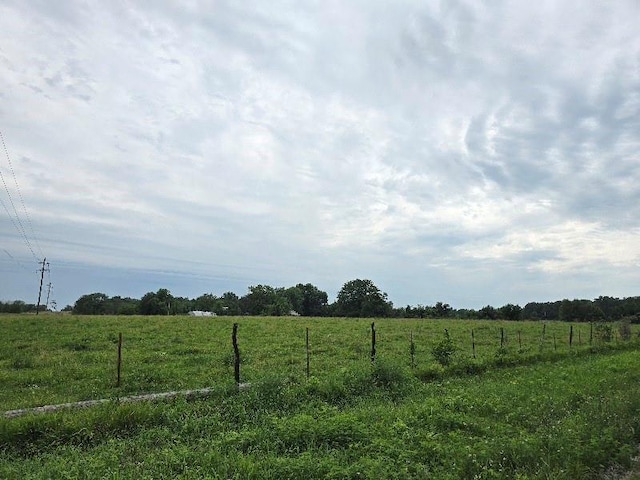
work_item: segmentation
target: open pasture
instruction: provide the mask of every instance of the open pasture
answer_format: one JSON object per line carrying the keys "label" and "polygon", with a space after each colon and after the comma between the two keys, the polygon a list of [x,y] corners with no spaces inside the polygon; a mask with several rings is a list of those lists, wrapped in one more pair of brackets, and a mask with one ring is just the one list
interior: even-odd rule
{"label": "open pasture", "polygon": [[[345,371],[367,368],[370,363],[372,319],[355,319],[280,317],[132,317],[41,315],[7,315],[0,318],[0,411],[90,399],[109,398],[125,395],[199,388],[233,384],[233,352],[231,337],[233,323],[239,323],[238,336],[242,361],[241,378],[242,382],[255,382],[264,378],[300,380],[306,377],[306,329],[309,328],[310,374],[316,380],[321,381]],[[585,352],[602,343],[600,338],[594,338],[590,345],[591,330],[589,324],[411,319],[376,319],[375,323],[377,359],[404,368],[412,368],[413,374],[422,379],[440,378],[450,371],[454,373],[480,371],[504,363],[523,363]],[[432,353],[433,347],[444,339],[446,328],[455,347],[450,366],[445,369],[437,363]],[[116,388],[116,371],[118,339],[120,332],[123,336],[121,386]],[[607,345],[635,343],[638,338],[634,331],[630,342],[622,342],[617,333],[617,325],[612,325],[613,338]],[[412,357],[410,336],[415,344]],[[574,336],[570,345],[571,327]]]}
{"label": "open pasture", "polygon": [[[445,375],[429,383],[420,381],[409,368],[384,361],[341,367],[337,361],[331,371],[308,380],[299,374],[284,379],[258,375],[262,370],[254,370],[255,380],[250,389],[239,391],[227,384],[215,389],[209,397],[134,404],[107,404],[85,410],[68,410],[47,414],[0,420],[0,479],[90,478],[275,479],[551,479],[561,480],[622,478],[619,473],[634,467],[632,460],[640,440],[640,352],[630,348],[602,349],[583,354],[562,354],[524,365],[488,369],[480,375]],[[182,380],[199,382],[204,378]]]}

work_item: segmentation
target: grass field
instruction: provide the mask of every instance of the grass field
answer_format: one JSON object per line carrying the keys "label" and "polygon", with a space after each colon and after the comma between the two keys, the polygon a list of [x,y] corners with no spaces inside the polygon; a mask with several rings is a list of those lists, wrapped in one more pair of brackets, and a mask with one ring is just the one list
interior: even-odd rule
{"label": "grass field", "polygon": [[[110,404],[86,410],[0,420],[0,478],[524,478],[601,478],[612,465],[628,467],[640,437],[640,359],[635,331],[630,342],[615,338],[609,342],[589,341],[590,325],[574,325],[573,346],[569,346],[570,324],[513,323],[442,320],[376,320],[377,363],[370,365],[371,320],[284,318],[249,318],[5,316],[0,317],[0,410],[130,394],[214,386],[210,398],[139,404]],[[239,341],[243,359],[242,380],[253,384],[246,392],[233,388],[232,323],[239,322]],[[430,350],[443,339],[446,327],[456,348],[449,367],[438,365]],[[118,333],[124,336],[122,387],[114,387]],[[310,330],[311,378],[306,379],[305,328]],[[409,336],[415,341],[415,369],[411,364]],[[477,348],[473,359],[471,328]]]}

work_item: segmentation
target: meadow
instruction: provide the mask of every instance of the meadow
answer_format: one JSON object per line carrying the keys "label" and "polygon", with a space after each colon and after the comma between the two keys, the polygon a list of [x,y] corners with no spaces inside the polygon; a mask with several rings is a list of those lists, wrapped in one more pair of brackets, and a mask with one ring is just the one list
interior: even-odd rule
{"label": "meadow", "polygon": [[[46,315],[36,316],[0,316],[0,411],[49,404],[153,392],[213,387],[210,397],[133,404],[111,403],[88,409],[0,420],[0,478],[373,478],[600,478],[617,465],[628,469],[640,438],[640,356],[636,331],[624,341],[615,325],[607,342],[599,328],[593,336],[589,324],[439,320],[376,320],[376,364],[371,363],[371,320],[312,318],[79,317]],[[252,387],[238,391],[233,380],[232,325],[237,322],[242,362],[241,378]],[[433,348],[444,344],[446,328],[453,346],[447,366],[437,361]],[[118,334],[123,333],[122,386],[115,387]],[[309,327],[311,374],[307,379],[305,335]]]}

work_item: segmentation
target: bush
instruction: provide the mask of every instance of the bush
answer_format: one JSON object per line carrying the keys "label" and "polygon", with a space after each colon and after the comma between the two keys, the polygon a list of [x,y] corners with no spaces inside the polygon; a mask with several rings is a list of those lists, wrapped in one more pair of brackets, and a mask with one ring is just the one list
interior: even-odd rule
{"label": "bush", "polygon": [[374,385],[380,388],[391,390],[397,390],[405,386],[411,382],[411,377],[407,374],[403,368],[397,365],[385,362],[377,361],[373,366],[371,374],[371,380]]}
{"label": "bush", "polygon": [[432,348],[432,353],[437,362],[441,365],[446,367],[451,363],[453,354],[455,353],[456,349],[453,343],[447,330],[445,328],[445,338],[440,342]]}
{"label": "bush", "polygon": [[621,339],[625,341],[629,341],[630,340],[632,335],[630,322],[624,319],[620,322],[619,327],[619,332]]}
{"label": "bush", "polygon": [[613,330],[611,325],[605,324],[597,324],[594,329],[594,338],[600,343],[610,342],[613,337]]}

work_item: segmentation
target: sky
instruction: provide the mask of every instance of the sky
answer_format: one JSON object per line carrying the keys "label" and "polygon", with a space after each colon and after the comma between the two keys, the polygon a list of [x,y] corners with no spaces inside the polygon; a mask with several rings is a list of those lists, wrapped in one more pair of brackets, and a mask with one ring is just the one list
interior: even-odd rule
{"label": "sky", "polygon": [[370,279],[398,306],[445,302],[458,309],[601,296],[640,296],[640,3],[636,0],[555,1],[373,0],[279,1],[96,1],[0,0],[0,129],[5,144],[0,156],[0,247],[0,300],[37,301],[40,263],[45,255],[50,268],[43,279],[59,309],[92,291],[138,298],[161,287],[186,298],[233,291],[242,297],[250,285],[290,286],[308,282],[327,292],[331,302],[344,283],[357,278]]}

